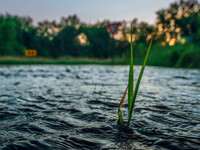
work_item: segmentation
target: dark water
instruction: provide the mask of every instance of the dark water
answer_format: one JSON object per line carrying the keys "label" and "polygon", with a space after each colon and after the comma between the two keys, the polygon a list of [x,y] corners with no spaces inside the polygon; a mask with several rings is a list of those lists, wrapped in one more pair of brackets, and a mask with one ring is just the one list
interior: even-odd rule
{"label": "dark water", "polygon": [[[200,148],[200,70],[174,69],[150,67],[146,67],[137,99],[132,121],[130,125],[131,129],[129,130],[120,129],[117,125],[117,107],[127,85],[128,75],[128,66],[117,66],[113,67],[109,66],[13,66],[11,67],[0,67],[0,149],[26,149],[30,150],[45,149],[50,149],[54,150],[61,149],[120,149],[124,150],[129,149],[157,149],[196,150]],[[127,98],[122,110],[125,120],[127,117]],[[136,128],[148,129],[151,133],[141,133]],[[138,75],[140,67],[136,67],[136,75]]]}

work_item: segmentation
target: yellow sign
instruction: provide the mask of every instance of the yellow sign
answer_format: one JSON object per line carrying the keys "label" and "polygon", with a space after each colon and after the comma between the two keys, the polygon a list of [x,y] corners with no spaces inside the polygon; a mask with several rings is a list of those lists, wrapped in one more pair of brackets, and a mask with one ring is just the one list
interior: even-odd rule
{"label": "yellow sign", "polygon": [[25,51],[25,55],[28,56],[37,56],[37,50],[34,50],[28,49],[26,50]]}

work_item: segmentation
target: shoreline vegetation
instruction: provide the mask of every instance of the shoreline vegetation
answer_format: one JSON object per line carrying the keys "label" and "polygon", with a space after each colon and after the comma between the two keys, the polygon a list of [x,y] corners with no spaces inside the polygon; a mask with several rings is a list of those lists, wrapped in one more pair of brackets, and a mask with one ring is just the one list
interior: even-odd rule
{"label": "shoreline vegetation", "polygon": [[[90,58],[85,58],[81,57],[75,58],[77,57],[62,57],[55,59],[51,58],[37,57],[28,57],[22,56],[24,57],[6,56],[1,56],[0,59],[0,66],[7,65],[129,65],[129,60],[124,58],[125,57],[111,59],[111,58],[106,59]],[[190,66],[181,66],[179,62],[178,61],[177,65],[173,66],[162,64],[154,64],[154,61],[149,58],[149,62],[147,62],[147,66],[169,67],[172,68],[193,68],[200,69],[200,67],[196,67],[192,65]],[[135,58],[134,65],[141,65],[142,59],[139,59]]]}
{"label": "shoreline vegetation", "polygon": [[[155,43],[152,46],[147,63],[147,66],[157,66],[161,67],[180,68],[196,68],[200,69],[200,46],[196,44],[191,43],[181,44],[177,43],[176,45],[172,46],[167,45],[163,46],[159,44]],[[114,55],[113,59],[110,57],[106,58],[84,57],[64,56],[55,58],[49,57],[38,56],[34,57],[22,56],[0,56],[0,65],[129,65],[130,61],[130,52],[128,51],[120,56],[118,56]],[[140,65],[143,63],[144,57],[146,53],[147,45],[140,43],[133,43],[133,47],[134,53],[133,52],[134,60],[134,65]],[[115,52],[115,48],[111,51]]]}
{"label": "shoreline vegetation", "polygon": [[[61,17],[59,21],[49,21],[45,20],[40,22],[34,27],[32,17],[26,17],[7,14],[0,14],[0,64],[5,65],[11,64],[15,65],[24,64],[87,64],[114,65],[129,65],[130,51],[130,24],[133,24],[133,49],[134,65],[139,65],[143,63],[143,60],[151,38],[154,37],[154,41],[149,56],[147,64],[149,66],[154,66],[188,68],[200,68],[200,17],[200,3],[196,0],[181,0],[171,3],[169,7],[156,11],[156,25],[150,25],[146,22],[138,22],[137,18],[134,18],[130,21],[124,21],[114,22],[119,24],[118,30],[116,31],[115,35],[111,35],[108,30],[107,25],[114,23],[108,20],[103,20],[92,24],[88,24],[80,20],[80,19],[76,14],[65,17]],[[25,56],[26,50],[37,50],[37,58],[26,58]]]}
{"label": "shoreline vegetation", "polygon": [[[68,57],[62,57],[55,59],[51,58],[39,57],[19,57],[6,56],[4,57],[0,57],[0,65],[76,65],[93,64],[106,65],[110,65],[112,64],[112,60],[111,59],[107,59],[89,58],[84,58],[78,57],[80,58]],[[119,61],[119,64],[124,64],[123,62]]]}

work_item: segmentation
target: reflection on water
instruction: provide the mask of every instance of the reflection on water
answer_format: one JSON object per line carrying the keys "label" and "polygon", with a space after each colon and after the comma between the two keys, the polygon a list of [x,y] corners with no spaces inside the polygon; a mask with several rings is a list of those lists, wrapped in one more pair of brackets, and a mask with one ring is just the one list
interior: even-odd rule
{"label": "reflection on water", "polygon": [[[0,149],[164,149],[200,149],[200,107],[199,103],[200,99],[200,71],[196,70],[147,67],[144,74],[135,106],[133,118],[130,125],[132,129],[127,131],[121,130],[117,127],[117,108],[124,91],[127,85],[128,77],[128,66],[25,66],[14,66],[10,67],[0,67]],[[158,134],[144,134],[137,131],[137,128],[148,129]],[[122,109],[123,114],[127,119],[127,98]],[[140,67],[136,67],[136,76],[138,75]]]}

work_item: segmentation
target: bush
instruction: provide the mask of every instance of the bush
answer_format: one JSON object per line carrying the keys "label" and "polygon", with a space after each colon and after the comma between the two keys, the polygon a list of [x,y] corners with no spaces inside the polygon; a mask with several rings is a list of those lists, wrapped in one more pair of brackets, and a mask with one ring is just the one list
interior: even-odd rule
{"label": "bush", "polygon": [[196,68],[200,68],[200,50],[187,50],[189,51],[184,52],[180,58],[176,66],[179,67],[185,67]]}

